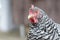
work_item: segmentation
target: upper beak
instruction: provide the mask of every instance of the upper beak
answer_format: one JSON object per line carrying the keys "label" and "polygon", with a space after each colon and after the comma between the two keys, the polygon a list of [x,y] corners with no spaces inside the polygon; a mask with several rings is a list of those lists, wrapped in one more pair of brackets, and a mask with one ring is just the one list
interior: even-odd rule
{"label": "upper beak", "polygon": [[28,15],[28,19],[32,18],[34,16],[32,15]]}

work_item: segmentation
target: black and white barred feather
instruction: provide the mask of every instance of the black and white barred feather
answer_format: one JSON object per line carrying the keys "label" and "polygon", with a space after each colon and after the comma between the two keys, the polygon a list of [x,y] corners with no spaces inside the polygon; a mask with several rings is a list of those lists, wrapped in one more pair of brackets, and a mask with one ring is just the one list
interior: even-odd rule
{"label": "black and white barred feather", "polygon": [[47,16],[47,15],[43,10],[36,7],[35,6],[34,10],[39,10],[40,12],[43,16],[40,18],[38,14],[38,18],[37,18],[39,22],[35,24],[30,24],[32,23],[29,24],[30,26],[29,34],[28,35],[27,40],[60,40],[59,34],[60,32],[59,30],[60,24],[55,23],[52,19]]}

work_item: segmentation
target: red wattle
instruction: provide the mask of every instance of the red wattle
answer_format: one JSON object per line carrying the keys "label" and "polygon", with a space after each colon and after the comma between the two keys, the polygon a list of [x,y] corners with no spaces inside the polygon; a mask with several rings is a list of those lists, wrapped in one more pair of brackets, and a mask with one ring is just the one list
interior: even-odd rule
{"label": "red wattle", "polygon": [[38,21],[38,20],[34,18],[31,18],[29,19],[31,23],[37,23]]}
{"label": "red wattle", "polygon": [[30,22],[34,23],[34,19],[32,18],[30,18]]}

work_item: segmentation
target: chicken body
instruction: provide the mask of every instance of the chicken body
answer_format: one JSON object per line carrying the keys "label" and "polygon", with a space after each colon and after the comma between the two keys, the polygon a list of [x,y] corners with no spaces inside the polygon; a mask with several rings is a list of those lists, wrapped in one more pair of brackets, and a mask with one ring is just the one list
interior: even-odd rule
{"label": "chicken body", "polygon": [[[31,17],[33,20],[33,17],[35,17],[37,21],[36,22],[32,21],[31,20],[32,19],[28,19],[30,20],[30,24],[29,23],[30,27],[29,33],[27,39],[28,40],[60,40],[60,33],[59,35],[60,31],[60,27],[59,29],[60,25],[60,24],[55,23],[52,19],[48,17],[46,13],[41,9],[37,7],[34,7],[33,10],[34,11],[38,10],[38,12],[39,10],[38,15]],[[34,13],[33,14],[34,16]],[[34,20],[35,20],[35,19],[34,18]]]}

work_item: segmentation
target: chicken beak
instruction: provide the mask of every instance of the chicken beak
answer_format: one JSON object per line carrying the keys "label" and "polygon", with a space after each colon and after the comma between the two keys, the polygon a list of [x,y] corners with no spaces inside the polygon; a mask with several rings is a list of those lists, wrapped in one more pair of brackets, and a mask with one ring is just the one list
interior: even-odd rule
{"label": "chicken beak", "polygon": [[32,15],[28,15],[28,19],[32,18]]}

